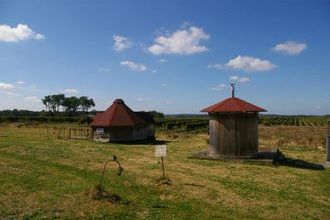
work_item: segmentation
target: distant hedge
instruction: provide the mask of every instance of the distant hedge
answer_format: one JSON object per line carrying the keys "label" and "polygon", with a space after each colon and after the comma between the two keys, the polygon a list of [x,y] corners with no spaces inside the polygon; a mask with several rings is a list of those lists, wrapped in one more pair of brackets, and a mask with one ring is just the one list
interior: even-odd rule
{"label": "distant hedge", "polygon": [[0,116],[0,123],[29,123],[33,122],[46,123],[77,123],[82,124],[91,123],[92,119],[91,118],[83,117],[54,117],[36,116]]}

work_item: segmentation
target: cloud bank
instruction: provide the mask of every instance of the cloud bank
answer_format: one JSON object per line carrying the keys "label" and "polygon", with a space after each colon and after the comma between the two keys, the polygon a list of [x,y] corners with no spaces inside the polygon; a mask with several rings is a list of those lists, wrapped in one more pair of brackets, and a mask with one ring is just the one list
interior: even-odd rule
{"label": "cloud bank", "polygon": [[208,48],[202,45],[200,41],[209,39],[210,35],[205,32],[202,28],[192,26],[185,29],[180,29],[171,34],[169,34],[157,37],[154,41],[154,44],[149,47],[148,51],[155,55],[168,54],[185,55],[189,55],[203,52],[208,51]]}
{"label": "cloud bank", "polygon": [[304,43],[301,43],[293,41],[289,41],[282,43],[278,44],[274,47],[271,49],[274,51],[282,54],[291,55],[297,55],[303,52],[307,47],[308,46]]}
{"label": "cloud bank", "polygon": [[23,24],[19,24],[15,27],[11,27],[7,25],[3,24],[5,25],[0,25],[0,41],[7,42],[17,42],[32,39],[36,40],[40,40],[45,38],[44,35],[41,34],[34,31],[28,27],[28,25]]}
{"label": "cloud bank", "polygon": [[147,68],[144,64],[136,63],[132,61],[126,60],[127,61],[123,61],[120,63],[122,66],[126,66],[133,71],[138,72],[142,72],[146,70]]}
{"label": "cloud bank", "polygon": [[113,48],[116,51],[122,51],[131,47],[133,44],[128,38],[120,35],[113,35],[113,39],[115,42]]}
{"label": "cloud bank", "polygon": [[273,69],[277,66],[267,60],[261,60],[261,59],[248,56],[242,56],[240,55],[235,58],[228,61],[229,62],[225,64],[226,67],[237,70],[242,70],[248,72],[253,72],[268,71]]}

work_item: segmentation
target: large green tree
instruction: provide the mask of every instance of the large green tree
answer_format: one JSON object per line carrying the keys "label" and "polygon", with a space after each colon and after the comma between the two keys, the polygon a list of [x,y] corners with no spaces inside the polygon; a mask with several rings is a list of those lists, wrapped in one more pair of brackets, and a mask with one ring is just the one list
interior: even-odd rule
{"label": "large green tree", "polygon": [[91,108],[95,106],[95,103],[93,99],[89,98],[86,96],[78,97],[80,98],[73,96],[69,97],[65,97],[65,95],[63,94],[57,94],[55,95],[51,95],[45,96],[42,100],[43,104],[44,104],[47,111],[55,113],[60,112],[61,107],[63,107],[63,110],[67,112],[74,113],[80,111],[86,113]]}
{"label": "large green tree", "polygon": [[80,104],[79,100],[80,99],[74,96],[70,96],[72,97],[68,97],[64,99],[63,106],[65,109],[65,111],[75,113],[73,112],[77,112],[79,109]]}
{"label": "large green tree", "polygon": [[44,104],[47,111],[51,111],[51,106],[50,108],[51,104],[51,96],[49,95],[47,96],[45,96],[42,100],[43,104]]}
{"label": "large green tree", "polygon": [[80,108],[82,112],[88,112],[88,111],[90,108],[95,106],[95,103],[93,99],[89,99],[87,96],[83,96],[79,98]]}
{"label": "large green tree", "polygon": [[63,94],[56,94],[58,95],[54,95],[50,96],[52,97],[53,104],[56,112],[59,112],[60,110],[60,108],[63,104],[65,99],[65,95]]}
{"label": "large green tree", "polygon": [[42,99],[42,101],[48,111],[56,113],[57,112],[59,112],[60,108],[60,106],[62,106],[65,99],[65,95],[63,94],[57,94],[53,95],[49,95],[44,97],[44,99]]}

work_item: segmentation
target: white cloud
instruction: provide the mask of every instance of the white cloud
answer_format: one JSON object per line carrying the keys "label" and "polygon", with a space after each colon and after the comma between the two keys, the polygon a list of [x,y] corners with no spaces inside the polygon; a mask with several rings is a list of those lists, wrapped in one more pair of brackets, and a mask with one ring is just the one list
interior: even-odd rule
{"label": "white cloud", "polygon": [[171,102],[171,100],[170,99],[166,99],[165,102],[166,104],[170,104]]}
{"label": "white cloud", "polygon": [[152,70],[152,73],[157,73],[157,70]]}
{"label": "white cloud", "polygon": [[45,38],[44,35],[37,33],[24,24],[18,24],[17,27],[11,27],[7,25],[3,24],[4,25],[0,25],[0,41],[7,42],[15,42],[32,39],[40,40]]}
{"label": "white cloud", "polygon": [[144,64],[136,63],[135,62],[126,60],[127,61],[122,61],[120,64],[124,66],[126,66],[132,70],[132,71],[141,72],[145,71],[147,68]]}
{"label": "white cloud", "polygon": [[24,85],[26,83],[23,81],[17,81],[17,84],[20,85]]}
{"label": "white cloud", "polygon": [[161,63],[163,63],[167,62],[167,60],[163,58],[161,59],[159,59],[160,64]]}
{"label": "white cloud", "polygon": [[63,93],[70,94],[76,94],[80,92],[76,89],[69,88],[69,89],[62,90],[65,92]]}
{"label": "white cloud", "polygon": [[304,51],[307,47],[308,46],[304,43],[301,43],[293,41],[289,41],[282,43],[278,44],[274,47],[272,49],[273,51],[284,54],[289,55],[297,55]]}
{"label": "white cloud", "polygon": [[11,92],[6,92],[5,94],[8,96],[19,96],[19,94]]}
{"label": "white cloud", "polygon": [[0,81],[0,90],[8,90],[16,88],[15,87],[14,85],[7,83],[1,83]]}
{"label": "white cloud", "polygon": [[321,106],[315,106],[315,109],[320,110],[321,108]]}
{"label": "white cloud", "polygon": [[34,102],[41,102],[40,98],[39,98],[35,96],[27,96],[29,97],[25,97],[24,100],[24,101],[36,103]]}
{"label": "white cloud", "polygon": [[136,99],[137,101],[141,102],[145,100],[146,99],[140,97]]}
{"label": "white cloud", "polygon": [[165,54],[191,55],[192,54],[204,52],[208,50],[208,48],[200,44],[201,40],[206,40],[210,38],[210,35],[204,32],[203,28],[192,26],[185,29],[180,29],[171,34],[167,34],[162,36],[157,37],[154,41],[155,43],[148,48],[149,52],[156,55]]}
{"label": "white cloud", "polygon": [[214,64],[209,64],[208,67],[210,69],[218,69],[219,70],[224,69],[224,66],[221,64],[216,63]]}
{"label": "white cloud", "polygon": [[250,78],[248,77],[243,77],[235,76],[231,76],[230,79],[232,81],[236,81],[240,83],[249,82],[250,80]]}
{"label": "white cloud", "polygon": [[163,87],[167,87],[167,85],[168,84],[164,83],[160,85]]}
{"label": "white cloud", "polygon": [[212,90],[215,91],[221,91],[227,87],[227,85],[223,83],[221,84],[215,85],[213,88],[212,86]]}
{"label": "white cloud", "polygon": [[99,67],[99,71],[102,72],[110,72],[111,71],[110,68],[101,67],[100,69]]}
{"label": "white cloud", "polygon": [[114,50],[117,51],[122,51],[131,47],[133,44],[128,38],[120,35],[113,35],[113,39],[115,42],[114,46],[113,47]]}
{"label": "white cloud", "polygon": [[229,61],[229,62],[225,64],[225,66],[232,69],[241,70],[249,72],[253,72],[266,71],[273,69],[277,66],[267,60],[260,60],[262,59],[246,56],[242,56],[240,55],[235,58],[230,60]]}

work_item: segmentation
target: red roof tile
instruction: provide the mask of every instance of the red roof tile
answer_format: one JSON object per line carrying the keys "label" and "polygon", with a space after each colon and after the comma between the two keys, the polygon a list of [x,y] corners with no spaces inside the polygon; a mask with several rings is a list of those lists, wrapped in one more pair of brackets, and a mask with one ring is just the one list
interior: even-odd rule
{"label": "red roof tile", "polygon": [[104,112],[96,114],[96,115],[91,125],[93,127],[101,126],[102,127],[123,126],[130,126],[143,125],[147,123],[127,106],[126,105],[122,99],[116,99],[110,107]]}
{"label": "red roof tile", "polygon": [[201,112],[215,113],[216,112],[265,112],[266,110],[257,106],[247,102],[241,99],[234,97],[230,97],[232,98],[228,98],[218,103],[201,110]]}

